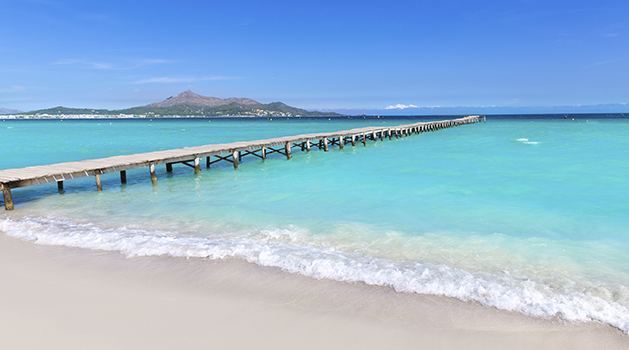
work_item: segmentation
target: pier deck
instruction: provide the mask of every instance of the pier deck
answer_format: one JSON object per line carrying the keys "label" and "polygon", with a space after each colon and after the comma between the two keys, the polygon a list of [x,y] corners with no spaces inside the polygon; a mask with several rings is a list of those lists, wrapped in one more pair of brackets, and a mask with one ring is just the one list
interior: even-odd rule
{"label": "pier deck", "polygon": [[313,146],[328,152],[329,146],[335,145],[341,148],[350,143],[354,146],[358,142],[365,144],[369,140],[375,141],[379,139],[408,136],[414,133],[420,133],[473,123],[485,120],[484,116],[469,116],[458,119],[417,123],[392,127],[367,127],[328,133],[306,134],[261,140],[209,145],[103,158],[13,169],[0,170],[0,187],[2,191],[6,210],[14,210],[11,189],[28,186],[56,182],[59,189],[63,189],[63,181],[82,177],[95,176],[98,191],[102,190],[100,175],[113,172],[120,172],[121,182],[126,183],[126,170],[148,166],[152,182],[156,184],[155,165],[165,164],[167,171],[172,171],[172,164],[180,163],[193,167],[198,174],[201,170],[201,159],[205,158],[207,167],[219,161],[230,161],[236,169],[242,156],[252,155],[265,159],[267,154],[278,152],[291,159],[291,149],[296,147],[309,152]]}

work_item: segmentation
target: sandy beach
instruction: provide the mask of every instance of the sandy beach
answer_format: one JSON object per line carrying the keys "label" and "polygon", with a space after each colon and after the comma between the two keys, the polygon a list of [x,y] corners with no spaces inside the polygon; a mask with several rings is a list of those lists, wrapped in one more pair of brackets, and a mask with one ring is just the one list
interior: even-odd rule
{"label": "sandy beach", "polygon": [[198,347],[232,349],[256,348],[263,349],[380,349],[384,348],[409,349],[590,349],[594,348],[625,349],[629,346],[629,337],[617,329],[601,324],[567,324],[551,320],[534,319],[447,298],[401,293],[386,288],[313,279],[238,261],[213,261],[159,257],[128,259],[117,253],[38,245],[2,235],[0,239],[0,278],[2,285],[0,338],[5,349],[137,349],[141,348],[166,349]]}

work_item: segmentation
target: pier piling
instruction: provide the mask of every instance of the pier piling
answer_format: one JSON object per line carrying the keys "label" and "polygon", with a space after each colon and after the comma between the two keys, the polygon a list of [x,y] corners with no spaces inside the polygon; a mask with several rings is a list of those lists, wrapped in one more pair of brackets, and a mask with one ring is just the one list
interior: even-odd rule
{"label": "pier piling", "polygon": [[2,188],[3,192],[3,196],[6,210],[13,210],[14,208],[11,191],[8,185],[3,185]]}
{"label": "pier piling", "polygon": [[100,191],[102,191],[102,185],[101,181],[100,174],[95,174],[95,178],[97,186],[97,190]]}
{"label": "pier piling", "polygon": [[232,157],[234,169],[237,169],[239,164],[238,159],[238,151],[234,151],[232,154]]}
{"label": "pier piling", "polygon": [[291,142],[286,142],[285,145],[285,150],[287,159],[291,159],[292,158],[291,151]]}
{"label": "pier piling", "polygon": [[201,172],[200,163],[200,159],[199,157],[195,157],[194,162],[195,174],[199,174]]}
{"label": "pier piling", "polygon": [[155,164],[151,162],[149,166],[149,168],[151,180],[154,185],[157,184],[157,179],[155,171]]}

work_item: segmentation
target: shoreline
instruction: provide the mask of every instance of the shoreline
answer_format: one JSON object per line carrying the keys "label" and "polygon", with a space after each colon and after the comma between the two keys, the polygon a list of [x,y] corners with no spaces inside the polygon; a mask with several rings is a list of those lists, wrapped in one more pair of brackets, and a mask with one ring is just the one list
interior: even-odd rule
{"label": "shoreline", "polygon": [[629,336],[610,326],[597,323],[570,324],[555,320],[538,319],[444,297],[395,292],[391,288],[315,279],[237,260],[214,261],[165,257],[126,258],[118,253],[54,246],[42,246],[10,237],[0,232],[0,278],[3,282],[0,321],[1,337],[8,348],[22,349],[45,348],[135,349],[140,348],[165,349],[198,346],[238,349],[248,347],[283,349],[295,348],[376,349],[393,346],[398,349],[433,348],[464,349],[475,348],[496,349],[588,349],[594,348],[621,349],[629,345]]}

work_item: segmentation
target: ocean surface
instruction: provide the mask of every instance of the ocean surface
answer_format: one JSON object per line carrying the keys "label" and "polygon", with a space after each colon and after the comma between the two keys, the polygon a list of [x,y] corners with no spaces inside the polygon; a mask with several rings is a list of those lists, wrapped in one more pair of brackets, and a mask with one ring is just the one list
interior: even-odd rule
{"label": "ocean surface", "polygon": [[[487,116],[487,122],[456,127],[404,138],[331,148],[328,153],[314,149],[308,153],[294,149],[291,161],[276,153],[265,161],[247,155],[237,171],[228,162],[219,162],[197,175],[187,166],[175,164],[173,173],[167,173],[164,166],[157,166],[158,185],[152,186],[147,168],[127,171],[128,184],[121,186],[118,173],[103,175],[103,191],[98,193],[93,177],[67,181],[61,194],[54,183],[13,190],[14,212],[0,211],[0,232],[44,245],[58,245],[119,252],[131,258],[142,256],[167,256],[209,259],[238,259],[307,276],[390,287],[398,291],[446,296],[537,317],[608,324],[629,334],[629,119],[616,115],[530,116]],[[355,118],[344,119],[279,119],[27,120],[0,120],[0,169],[4,169],[184,147],[381,125],[388,126],[456,117]]]}

